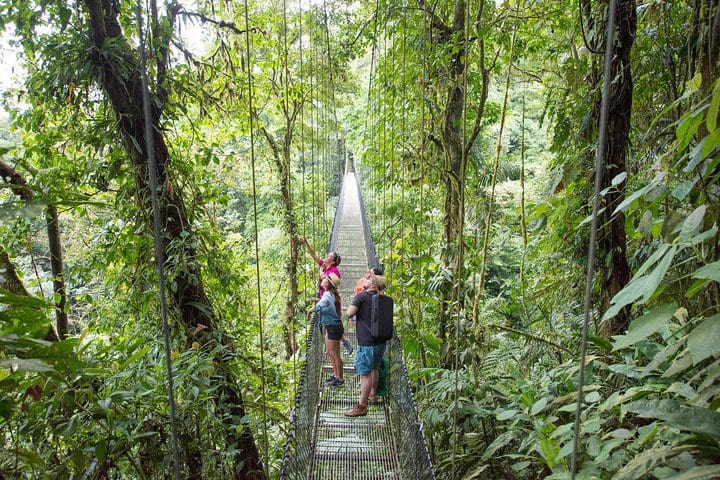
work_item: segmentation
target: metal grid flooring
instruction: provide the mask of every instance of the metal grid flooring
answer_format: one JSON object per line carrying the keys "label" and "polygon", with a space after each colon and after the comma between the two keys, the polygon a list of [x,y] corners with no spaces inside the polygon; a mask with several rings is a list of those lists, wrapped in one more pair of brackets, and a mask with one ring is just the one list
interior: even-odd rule
{"label": "metal grid flooring", "polygon": [[[377,405],[369,405],[368,416],[354,418],[346,417],[343,412],[351,408],[359,399],[359,377],[355,372],[353,364],[354,355],[348,355],[341,346],[344,367],[345,385],[331,388],[324,380],[333,372],[326,353],[324,357],[323,372],[318,384],[319,397],[313,435],[313,445],[308,480],[393,480],[401,478],[398,454],[392,429],[387,401],[381,398]],[[352,173],[345,177],[343,206],[336,249],[343,257],[340,265],[341,279],[340,289],[343,311],[347,310],[352,298],[355,282],[364,275],[368,267],[357,187]],[[348,329],[345,321],[347,338],[357,346],[354,330]]]}

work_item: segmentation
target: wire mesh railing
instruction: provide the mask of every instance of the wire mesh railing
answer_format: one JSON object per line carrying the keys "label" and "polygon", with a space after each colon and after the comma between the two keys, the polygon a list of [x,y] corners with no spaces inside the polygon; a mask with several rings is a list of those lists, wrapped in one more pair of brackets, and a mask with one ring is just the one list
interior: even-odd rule
{"label": "wire mesh railing", "polygon": [[312,324],[307,339],[305,360],[301,370],[295,398],[295,404],[290,419],[290,426],[288,430],[286,446],[284,452],[280,476],[281,479],[294,480],[306,479],[314,448],[314,428],[319,396],[318,386],[322,372],[323,346],[317,324],[317,315],[312,318]]}
{"label": "wire mesh railing", "polygon": [[[346,422],[341,414],[334,417],[325,410],[330,403],[330,409],[339,410],[341,399],[334,392],[322,391],[325,387],[321,379],[325,354],[322,336],[314,320],[307,338],[305,361],[301,370],[282,463],[280,478],[284,480],[334,479],[435,480],[432,465],[409,382],[398,337],[389,342],[386,355],[388,360],[387,393],[380,407],[375,407],[367,417]],[[363,237],[356,247],[366,250],[367,263],[372,266],[378,265],[357,178],[353,169],[348,169],[353,175],[359,198]],[[343,207],[345,182],[343,183],[328,250],[334,250],[337,244]],[[356,378],[347,387],[358,386]],[[352,225],[353,233],[361,225]]]}

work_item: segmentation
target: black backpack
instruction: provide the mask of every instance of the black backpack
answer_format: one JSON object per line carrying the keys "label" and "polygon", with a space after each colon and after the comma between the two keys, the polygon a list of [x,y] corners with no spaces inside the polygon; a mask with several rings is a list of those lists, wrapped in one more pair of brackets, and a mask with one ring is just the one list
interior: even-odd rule
{"label": "black backpack", "polygon": [[392,339],[394,327],[393,322],[393,314],[394,302],[392,298],[388,296],[380,294],[374,294],[371,299],[370,332],[372,337],[378,340],[386,341]]}

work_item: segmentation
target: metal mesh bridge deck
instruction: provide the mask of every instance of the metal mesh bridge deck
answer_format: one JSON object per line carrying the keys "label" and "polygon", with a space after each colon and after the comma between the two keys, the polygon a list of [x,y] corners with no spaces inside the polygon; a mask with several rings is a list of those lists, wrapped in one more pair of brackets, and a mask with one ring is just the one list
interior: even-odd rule
{"label": "metal mesh bridge deck", "polygon": [[[386,357],[389,365],[387,379],[388,394],[375,405],[370,405],[367,417],[346,418],[342,412],[351,408],[359,398],[359,379],[353,367],[354,355],[348,355],[341,346],[344,365],[345,385],[331,388],[324,380],[333,372],[319,330],[313,325],[307,338],[306,357],[302,369],[281,470],[280,478],[290,480],[395,480],[434,479],[433,470],[409,383],[397,337],[388,343]],[[369,267],[377,264],[356,174],[351,171],[346,173],[340,195],[329,249],[338,251],[342,256],[340,268],[342,278],[340,288],[344,311],[350,305],[356,280],[363,276]],[[355,331],[346,328],[346,336],[356,345]]]}

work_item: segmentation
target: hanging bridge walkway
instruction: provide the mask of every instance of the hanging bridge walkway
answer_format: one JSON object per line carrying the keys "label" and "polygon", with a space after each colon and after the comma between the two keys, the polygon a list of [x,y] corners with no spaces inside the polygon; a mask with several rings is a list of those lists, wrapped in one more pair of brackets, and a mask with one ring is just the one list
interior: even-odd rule
{"label": "hanging bridge walkway", "polygon": [[[349,418],[342,413],[355,405],[359,396],[359,378],[353,366],[353,356],[343,352],[345,385],[331,388],[324,380],[333,370],[324,349],[323,338],[314,322],[307,339],[305,363],[302,368],[281,469],[280,478],[290,480],[394,480],[435,479],[432,466],[406,372],[398,337],[387,343],[386,356],[389,365],[387,377],[387,394],[374,405],[370,405],[368,416]],[[351,165],[345,175],[339,198],[329,248],[342,254],[340,291],[344,311],[351,304],[355,281],[364,275],[368,268],[378,265],[356,174]],[[356,345],[355,331],[346,327],[346,336]],[[393,294],[391,285],[387,293]]]}

